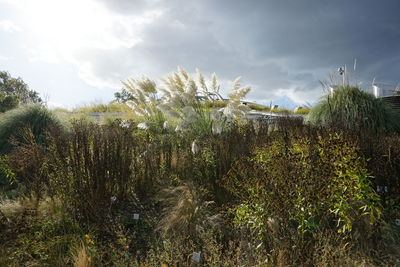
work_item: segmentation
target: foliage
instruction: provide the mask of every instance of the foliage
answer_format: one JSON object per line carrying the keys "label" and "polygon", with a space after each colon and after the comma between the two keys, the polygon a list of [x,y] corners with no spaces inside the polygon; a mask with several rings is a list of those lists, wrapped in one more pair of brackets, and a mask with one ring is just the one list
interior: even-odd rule
{"label": "foliage", "polygon": [[[275,121],[235,121],[221,134],[205,134],[195,140],[195,149],[190,149],[195,136],[169,131],[144,131],[137,126],[140,121],[118,120],[101,125],[84,120],[73,121],[69,132],[52,126],[40,146],[28,129],[6,160],[21,179],[21,170],[31,170],[22,176],[29,180],[20,183],[36,182],[42,196],[38,199],[0,202],[0,239],[5,241],[8,246],[0,246],[0,264],[7,266],[90,264],[97,266],[163,266],[193,266],[192,252],[200,252],[201,260],[198,265],[213,266],[321,266],[397,265],[399,261],[399,228],[395,223],[399,213],[400,136],[396,133],[384,133],[361,135],[329,128],[316,128],[303,124],[300,119],[284,118]],[[59,215],[55,216],[51,203],[58,203]],[[377,186],[387,186],[389,190],[376,192]],[[132,214],[141,214],[137,221]]]}
{"label": "foliage", "polygon": [[76,108],[71,112],[76,113],[97,113],[116,112],[126,112],[130,111],[130,109],[127,105],[119,103],[111,103],[107,104],[95,104]]}
{"label": "foliage", "polygon": [[[34,103],[42,103],[42,99],[41,99],[36,91],[30,90],[27,84],[20,78],[15,78],[11,77],[9,73],[4,71],[0,71],[0,103],[8,106],[7,110],[13,108],[19,103],[23,104]],[[0,105],[2,109],[0,112],[5,112],[5,106]]]}
{"label": "foliage", "polygon": [[15,174],[11,168],[10,166],[9,159],[7,156],[1,156],[0,159],[0,187],[8,187],[12,185],[15,181]]}
{"label": "foliage", "polygon": [[42,106],[38,105],[26,105],[10,111],[0,115],[0,153],[9,153],[12,147],[9,140],[13,138],[20,142],[18,135],[22,130],[24,128],[29,128],[31,129],[37,143],[41,145],[44,141],[44,135],[47,129],[52,125],[62,127],[61,122],[48,110]]}
{"label": "foliage", "polygon": [[231,192],[237,196],[239,203],[233,210],[235,217],[235,225],[243,227],[248,227],[256,242],[270,250],[281,249],[285,247],[294,248],[306,257],[310,245],[321,232],[334,229],[345,238],[354,237],[363,232],[362,230],[378,221],[382,211],[379,198],[372,186],[370,176],[367,170],[365,161],[359,157],[357,147],[338,134],[323,134],[310,131],[305,136],[300,133],[294,134],[273,135],[269,142],[254,150],[254,157],[244,158],[235,165],[226,178],[226,182]]}
{"label": "foliage", "polygon": [[212,109],[216,109],[225,108],[227,104],[227,102],[225,101],[205,101],[201,104],[206,108]]}
{"label": "foliage", "polygon": [[127,103],[125,102],[134,100],[134,96],[126,89],[124,88],[119,92],[114,93],[115,101],[117,101],[119,103]]}
{"label": "foliage", "polygon": [[248,106],[250,109],[262,112],[268,112],[270,111],[270,107],[257,104],[251,103],[249,104],[248,105]]}
{"label": "foliage", "polygon": [[32,208],[29,202],[22,203],[18,210],[13,210],[13,214],[6,213],[3,206],[0,206],[0,211],[4,211],[7,216],[7,222],[4,228],[0,228],[0,237],[6,246],[0,246],[0,265],[5,266],[68,266],[71,262],[69,256],[74,248],[79,242],[83,231],[76,222],[65,214],[59,204],[55,204],[54,200],[50,202],[43,200],[40,204],[38,211],[34,213],[30,212]]}
{"label": "foliage", "polygon": [[298,114],[303,114],[305,115],[310,113],[311,109],[312,108],[306,107],[302,107],[304,108],[299,109],[293,113]]}
{"label": "foliage", "polygon": [[2,113],[12,109],[18,106],[19,100],[18,96],[14,95],[7,95],[7,96],[2,92],[0,90],[0,113]]}
{"label": "foliage", "polygon": [[331,126],[358,132],[366,132],[371,131],[375,132],[382,131],[400,131],[400,114],[395,112],[390,106],[381,99],[377,99],[372,95],[363,91],[356,87],[352,86],[342,86],[334,89],[333,94],[326,95],[316,106],[312,108],[307,120],[314,125]]}

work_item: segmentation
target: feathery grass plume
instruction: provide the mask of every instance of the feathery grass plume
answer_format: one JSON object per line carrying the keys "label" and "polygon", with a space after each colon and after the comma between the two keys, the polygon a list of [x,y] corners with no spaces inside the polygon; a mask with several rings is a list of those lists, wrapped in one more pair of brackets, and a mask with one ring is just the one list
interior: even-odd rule
{"label": "feathery grass plume", "polygon": [[211,216],[208,213],[210,205],[215,202],[209,201],[204,201],[202,195],[193,183],[187,183],[186,184],[169,189],[164,189],[162,198],[166,206],[163,217],[160,221],[158,228],[165,236],[169,236],[178,235],[185,236],[189,235],[193,236],[203,229],[208,224],[216,224],[219,219],[217,215]]}
{"label": "feathery grass plume", "polygon": [[165,118],[162,112],[157,109],[158,99],[157,95],[158,91],[155,82],[146,77],[141,78],[143,79],[137,80],[129,79],[123,83],[126,89],[132,94],[134,98],[126,102],[138,116],[142,117],[146,120],[142,129],[146,129],[153,125],[154,125],[158,128],[162,128]]}
{"label": "feathery grass plume", "polygon": [[217,83],[217,77],[215,71],[211,76],[211,88],[213,92],[219,94],[219,85]]}
{"label": "feathery grass plume", "polygon": [[380,99],[377,99],[372,95],[359,89],[358,87],[352,86],[339,86],[331,94],[327,94],[316,106],[312,108],[307,118],[308,122],[314,125],[329,126],[339,127],[343,129],[367,132],[392,131],[400,131],[400,114],[395,111],[386,103]]}
{"label": "feathery grass plume", "polygon": [[241,87],[240,81],[241,77],[239,77],[234,80],[232,84],[230,93],[228,95],[229,101],[226,107],[224,108],[223,113],[226,117],[231,118],[237,118],[243,116],[248,112],[251,111],[249,107],[241,103],[242,99],[248,94],[251,89],[251,87],[249,86]]}
{"label": "feathery grass plume", "polygon": [[196,70],[198,77],[198,81],[200,85],[203,90],[203,91],[207,93],[208,91],[208,89],[206,85],[204,77],[200,71],[199,69]]}
{"label": "feathery grass plume", "polygon": [[209,112],[206,111],[200,102],[197,97],[201,94],[207,95],[207,87],[203,76],[198,69],[197,71],[199,86],[194,80],[184,69],[178,67],[178,71],[170,75],[165,79],[163,81],[166,87],[161,90],[164,94],[162,99],[162,103],[158,105],[158,108],[166,114],[174,118],[180,119],[180,121],[176,128],[176,131],[186,131],[191,130],[197,133],[207,132],[211,132],[211,118]]}
{"label": "feathery grass plume", "polygon": [[179,131],[192,130],[197,133],[212,133],[217,134],[221,133],[226,126],[226,121],[240,117],[246,114],[250,109],[240,103],[250,90],[250,86],[240,87],[240,78],[237,78],[232,85],[232,90],[229,95],[229,101],[222,114],[215,111],[212,112],[205,110],[204,105],[201,104],[198,98],[199,95],[203,95],[213,102],[212,94],[222,99],[219,93],[219,86],[214,72],[211,77],[211,91],[207,86],[204,77],[201,72],[197,69],[198,85],[189,74],[180,67],[177,72],[167,77],[164,81],[167,89],[163,89],[164,95],[163,102],[159,106],[160,110],[173,117],[182,119],[175,130]]}
{"label": "feathery grass plume", "polygon": [[165,194],[164,200],[167,206],[164,210],[164,216],[161,220],[159,225],[159,229],[166,235],[175,233],[178,234],[193,233],[195,230],[195,224],[198,218],[197,217],[199,209],[199,206],[201,203],[198,193],[192,185],[186,184],[170,189],[165,189],[163,193]]}

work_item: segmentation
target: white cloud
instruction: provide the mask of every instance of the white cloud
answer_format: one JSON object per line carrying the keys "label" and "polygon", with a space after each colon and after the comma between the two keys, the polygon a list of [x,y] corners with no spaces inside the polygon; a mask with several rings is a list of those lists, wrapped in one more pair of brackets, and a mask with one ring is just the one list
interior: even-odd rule
{"label": "white cloud", "polygon": [[4,30],[3,31],[11,33],[16,32],[22,31],[21,27],[20,27],[13,22],[9,20],[1,20],[0,23],[0,29]]}
{"label": "white cloud", "polygon": [[0,61],[6,61],[11,59],[11,58],[6,56],[0,55]]}
{"label": "white cloud", "polygon": [[51,101],[47,102],[47,107],[51,109],[64,108],[66,108],[64,104],[57,102],[56,102]]}
{"label": "white cloud", "polygon": [[[32,41],[27,49],[30,61],[41,61],[53,64],[69,63],[77,68],[79,76],[89,85],[100,87],[115,87],[116,83],[107,77],[100,77],[92,70],[96,69],[95,62],[100,59],[87,57],[96,50],[98,57],[103,58],[115,51],[132,49],[143,41],[142,34],[145,27],[153,22],[163,15],[162,10],[149,10],[133,15],[116,13],[109,9],[102,3],[92,0],[73,0],[65,1],[43,0],[31,1],[25,0],[25,4],[19,7],[25,15]],[[108,63],[114,65],[113,61]]]}

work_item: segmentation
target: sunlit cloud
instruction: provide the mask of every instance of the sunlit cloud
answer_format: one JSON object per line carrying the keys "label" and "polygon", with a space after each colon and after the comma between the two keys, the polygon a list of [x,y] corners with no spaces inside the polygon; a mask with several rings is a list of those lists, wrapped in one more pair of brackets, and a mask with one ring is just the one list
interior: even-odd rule
{"label": "sunlit cloud", "polygon": [[7,32],[11,33],[16,32],[23,30],[17,25],[11,21],[9,20],[0,20],[0,29],[6,32]]}
{"label": "sunlit cloud", "polygon": [[69,63],[75,65],[78,70],[79,76],[83,78],[88,84],[98,86],[109,86],[110,84],[98,82],[100,80],[90,73],[90,64],[84,56],[87,51],[106,51],[122,49],[130,49],[142,41],[141,32],[145,26],[151,23],[163,14],[161,10],[151,10],[138,15],[117,14],[106,8],[103,4],[93,0],[71,0],[67,1],[47,0],[26,1],[22,0],[18,0],[16,7],[25,19],[31,42],[26,46],[28,56],[31,61],[41,61],[53,64]]}

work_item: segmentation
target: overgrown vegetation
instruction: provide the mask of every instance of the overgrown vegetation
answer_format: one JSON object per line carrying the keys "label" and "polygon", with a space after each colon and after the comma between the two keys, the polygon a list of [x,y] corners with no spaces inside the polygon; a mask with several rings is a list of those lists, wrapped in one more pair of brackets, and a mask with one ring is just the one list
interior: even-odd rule
{"label": "overgrown vegetation", "polygon": [[35,104],[42,103],[42,99],[41,99],[36,91],[30,90],[27,84],[20,78],[15,78],[11,77],[9,73],[5,71],[0,71],[0,113],[5,112],[12,109],[16,107],[20,104]]}
{"label": "overgrown vegetation", "polygon": [[[321,124],[314,125],[304,124],[301,117],[282,117],[277,120],[246,120],[242,115],[248,110],[237,104],[248,89],[243,89],[235,82],[228,107],[212,101],[199,104],[187,87],[178,87],[185,73],[180,69],[178,74],[170,76],[167,97],[160,100],[155,93],[158,87],[149,79],[128,82],[126,86],[138,100],[131,105],[138,114],[138,120],[114,120],[101,124],[82,119],[72,121],[67,132],[55,124],[44,124],[39,139],[35,133],[34,125],[25,125],[18,139],[11,142],[13,146],[0,161],[0,168],[3,172],[3,192],[13,190],[17,192],[17,198],[10,198],[4,192],[0,206],[0,265],[9,266],[287,266],[392,266],[400,265],[400,136],[398,132],[370,131],[360,134],[345,127]],[[189,76],[184,80],[194,90],[202,87],[201,75],[197,86]],[[230,108],[223,114],[236,116],[217,115],[209,107]],[[170,119],[172,112],[177,112],[176,121]],[[221,130],[216,126],[215,122],[221,123]]]}
{"label": "overgrown vegetation", "polygon": [[36,142],[41,143],[43,142],[44,135],[49,126],[53,125],[57,125],[58,127],[62,127],[62,123],[49,111],[44,107],[40,105],[25,105],[0,115],[0,155],[9,152],[12,147],[11,139],[14,139],[14,143],[20,141],[23,134],[23,128],[29,128],[36,139]]}
{"label": "overgrown vegetation", "polygon": [[78,107],[72,110],[73,113],[101,113],[112,112],[110,113],[117,112],[129,112],[130,108],[126,105],[121,103],[111,103],[109,104],[96,104]]}
{"label": "overgrown vegetation", "polygon": [[347,85],[349,86],[342,86],[335,89],[332,94],[327,94],[311,111],[309,115],[309,122],[315,125],[320,125],[343,128],[352,131],[366,132],[367,131],[400,131],[400,114],[392,109],[390,106],[381,99],[377,99],[372,95],[359,89],[358,87]]}

